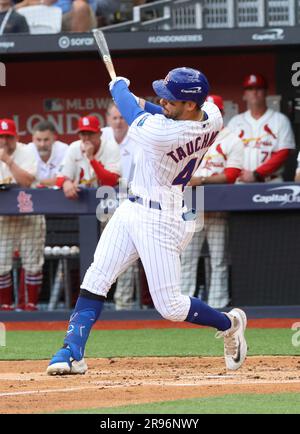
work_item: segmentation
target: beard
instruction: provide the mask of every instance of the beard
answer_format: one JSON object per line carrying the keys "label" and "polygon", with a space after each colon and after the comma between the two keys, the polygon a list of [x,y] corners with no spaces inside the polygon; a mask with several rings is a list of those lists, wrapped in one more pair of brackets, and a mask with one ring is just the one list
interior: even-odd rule
{"label": "beard", "polygon": [[39,149],[41,150],[38,150],[38,152],[41,158],[46,158],[44,157],[50,156],[51,152],[51,151],[43,149]]}

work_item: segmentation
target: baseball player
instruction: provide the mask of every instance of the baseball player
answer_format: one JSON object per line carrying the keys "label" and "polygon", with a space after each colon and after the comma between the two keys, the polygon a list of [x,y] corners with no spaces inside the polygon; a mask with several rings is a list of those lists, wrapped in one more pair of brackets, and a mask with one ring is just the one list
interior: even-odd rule
{"label": "baseball player", "polygon": [[63,187],[66,198],[73,199],[78,199],[79,186],[92,187],[97,187],[100,185],[106,185],[113,186],[117,184],[120,176],[120,152],[117,144],[110,142],[106,139],[102,139],[99,119],[95,116],[86,116],[79,119],[78,126],[80,140],[71,143],[66,153],[64,161],[57,178],[56,185]]}
{"label": "baseball player", "polygon": [[[210,282],[208,294],[208,304],[215,308],[222,308],[228,305],[229,301],[228,284],[228,269],[226,251],[227,213],[219,212],[210,212],[205,214],[204,229],[200,231],[196,230],[191,242],[181,256],[181,290],[183,294],[193,296],[196,288],[198,261],[203,243],[206,237],[209,246],[211,269]],[[191,186],[214,184],[234,183],[240,174],[243,165],[244,151],[243,143],[239,137],[231,132],[228,128],[223,128],[218,135],[215,141],[206,154],[190,182]],[[224,112],[224,104],[222,98],[217,95],[210,95],[207,100],[217,105],[223,115]]]}
{"label": "baseball player", "polygon": [[[135,160],[138,150],[136,143],[129,138],[128,131],[128,125],[116,106],[112,100],[107,109],[106,118],[107,127],[102,128],[102,140],[105,139],[109,142],[115,143],[120,148],[121,164],[121,177],[119,181],[126,187],[131,183],[133,176],[135,164]],[[133,306],[134,290],[138,274],[138,264],[136,262],[119,276],[114,296],[115,306],[116,310],[131,309]]]}
{"label": "baseball player", "polygon": [[56,185],[56,179],[68,148],[67,144],[57,140],[55,127],[51,122],[45,121],[41,121],[35,125],[33,129],[32,142],[28,144],[29,149],[34,153],[37,163],[37,177],[36,177],[38,185],[48,187]]}
{"label": "baseball player", "polygon": [[282,176],[283,166],[295,144],[294,137],[289,119],[283,114],[268,108],[266,103],[267,89],[268,85],[266,80],[261,74],[251,74],[245,78],[243,83],[244,93],[244,99],[248,105],[248,110],[241,114],[234,116],[228,124],[229,128],[237,133],[242,140],[245,148],[244,157],[244,167],[238,180],[245,183],[258,182],[282,182]]}
{"label": "baseball player", "polygon": [[[68,149],[68,145],[60,141],[56,140],[56,131],[54,126],[51,122],[45,121],[41,121],[35,125],[33,129],[32,142],[27,145],[34,155],[37,163],[37,170],[36,179],[33,185],[35,187],[50,187],[55,185],[57,175],[67,149]],[[18,301],[17,310],[28,310],[28,304],[26,304],[26,295],[25,274],[23,269],[21,269],[20,278],[20,284],[18,290]],[[45,216],[41,215],[35,217],[36,221],[40,220],[40,227],[46,228],[46,223]],[[36,284],[35,289],[35,294],[33,294],[34,289],[32,287],[31,295],[31,299],[38,300],[39,289]],[[46,232],[43,237],[35,240],[35,243],[42,244],[46,237]],[[44,249],[44,245],[40,245],[40,249]],[[31,304],[36,307],[36,302]]]}
{"label": "baseball player", "polygon": [[[45,231],[44,220],[39,218],[41,216],[4,216],[0,218],[0,300],[1,310],[13,310],[13,302],[12,295],[13,291],[11,275],[14,251],[18,248],[22,261],[22,265],[25,270],[25,279],[27,298],[25,305],[26,310],[37,310],[38,295],[42,282],[42,269],[44,261],[44,253]],[[17,141],[16,125],[12,119],[0,119],[0,183],[5,184],[17,183],[22,187],[29,187],[34,183],[37,169],[37,164],[33,153],[27,146]]]}
{"label": "baseball player", "polygon": [[198,298],[189,297],[180,293],[180,255],[191,239],[195,228],[195,221],[186,220],[188,210],[183,205],[183,188],[190,180],[194,172],[221,129],[223,122],[219,109],[213,103],[204,103],[210,87],[206,78],[199,70],[184,67],[171,70],[164,80],[153,81],[153,89],[160,98],[161,107],[146,103],[143,110],[128,88],[129,81],[119,76],[110,83],[111,93],[121,113],[130,127],[130,137],[138,143],[140,148],[131,189],[133,194],[120,205],[108,223],[101,237],[95,253],[94,261],[86,273],[81,286],[81,291],[66,334],[63,347],[53,357],[47,369],[48,374],[83,373],[88,369],[84,359],[84,350],[92,326],[98,318],[111,285],[126,268],[140,257],[146,273],[150,291],[155,307],[164,318],[173,321],[185,321],[215,327],[220,331],[216,336],[224,338],[225,361],[228,369],[238,369],[246,358],[247,347],[244,335],[246,324],[246,314],[237,308],[227,314],[221,313],[205,304]]}

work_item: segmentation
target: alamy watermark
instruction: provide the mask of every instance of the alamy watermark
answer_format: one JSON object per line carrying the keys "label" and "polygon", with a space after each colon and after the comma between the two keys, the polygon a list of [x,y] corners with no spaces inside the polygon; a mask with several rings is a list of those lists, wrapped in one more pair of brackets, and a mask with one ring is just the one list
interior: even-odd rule
{"label": "alamy watermark", "polygon": [[292,337],[292,345],[295,347],[300,347],[300,322],[297,322],[293,324],[291,330],[295,332]]}
{"label": "alamy watermark", "polygon": [[[149,195],[148,191],[143,191],[142,187],[138,188],[138,203],[142,203],[149,208],[163,209],[167,211],[169,215],[173,213],[174,217],[178,217],[179,212],[184,221],[196,220],[196,228],[190,228],[197,231],[202,230],[204,225],[204,190],[203,186],[191,187],[187,186],[184,191],[183,198],[180,194],[176,195],[173,191],[169,191],[161,187],[151,187],[151,196],[156,198],[155,202],[146,199]],[[127,199],[133,199],[137,197],[131,193],[128,185],[122,180],[117,189],[109,186],[102,186],[97,189],[96,196],[100,201],[97,207],[96,212],[97,219],[102,222],[106,222],[113,214],[120,205]]]}
{"label": "alamy watermark", "polygon": [[5,85],[6,87],[6,67],[4,63],[0,62],[0,86],[4,87]]}
{"label": "alamy watermark", "polygon": [[292,75],[291,81],[293,86],[295,87],[299,87],[300,85],[300,62],[295,62],[292,66],[292,68],[291,69],[293,74]]}
{"label": "alamy watermark", "polygon": [[6,345],[6,328],[4,323],[0,323],[0,347],[5,347]]}

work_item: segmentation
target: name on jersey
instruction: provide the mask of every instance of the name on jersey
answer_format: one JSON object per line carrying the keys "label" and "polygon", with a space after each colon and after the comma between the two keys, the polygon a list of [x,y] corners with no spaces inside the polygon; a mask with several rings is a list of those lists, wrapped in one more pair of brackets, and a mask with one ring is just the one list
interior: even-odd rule
{"label": "name on jersey", "polygon": [[202,135],[198,137],[194,140],[187,143],[182,147],[180,146],[173,151],[170,151],[170,152],[166,154],[171,157],[176,163],[179,163],[182,159],[186,158],[186,157],[198,152],[203,149],[206,148],[210,147],[214,141],[218,133],[219,132],[215,132],[211,134],[208,133],[203,136]]}

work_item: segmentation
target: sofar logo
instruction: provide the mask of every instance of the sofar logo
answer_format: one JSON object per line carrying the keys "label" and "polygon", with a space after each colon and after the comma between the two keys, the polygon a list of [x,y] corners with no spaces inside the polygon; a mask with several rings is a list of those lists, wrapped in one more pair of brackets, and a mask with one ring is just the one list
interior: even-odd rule
{"label": "sofar logo", "polygon": [[5,64],[0,62],[0,86],[6,86],[6,69]]}

